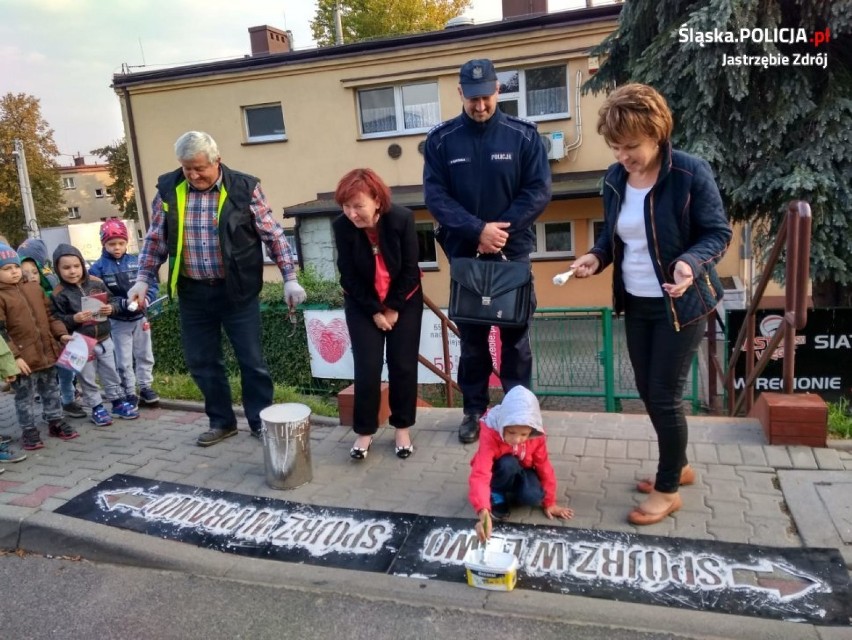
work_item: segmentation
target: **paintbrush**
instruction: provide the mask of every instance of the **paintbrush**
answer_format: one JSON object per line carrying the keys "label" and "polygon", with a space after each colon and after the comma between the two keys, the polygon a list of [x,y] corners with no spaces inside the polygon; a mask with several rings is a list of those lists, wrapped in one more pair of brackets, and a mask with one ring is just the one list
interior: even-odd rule
{"label": "paintbrush", "polygon": [[572,268],[571,270],[561,273],[555,275],[552,280],[554,285],[561,286],[565,284],[574,274],[574,270]]}

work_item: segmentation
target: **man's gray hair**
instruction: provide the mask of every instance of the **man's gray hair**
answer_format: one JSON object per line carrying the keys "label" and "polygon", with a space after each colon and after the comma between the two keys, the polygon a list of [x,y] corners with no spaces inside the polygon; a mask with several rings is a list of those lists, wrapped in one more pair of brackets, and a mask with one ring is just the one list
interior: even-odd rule
{"label": "man's gray hair", "polygon": [[220,157],[218,147],[214,139],[207,132],[193,131],[189,131],[180,136],[175,143],[175,153],[178,160],[183,161],[190,160],[202,152],[211,163],[218,161]]}

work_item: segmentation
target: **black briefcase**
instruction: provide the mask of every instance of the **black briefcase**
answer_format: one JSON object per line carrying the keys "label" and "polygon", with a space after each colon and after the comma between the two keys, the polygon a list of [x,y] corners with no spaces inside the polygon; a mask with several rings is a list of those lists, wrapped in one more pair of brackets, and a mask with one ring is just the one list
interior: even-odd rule
{"label": "black briefcase", "polygon": [[527,322],[530,310],[532,283],[530,264],[525,262],[510,262],[503,256],[501,260],[483,260],[476,258],[456,258],[452,260],[450,274],[450,296],[449,317],[453,322],[511,327],[524,326]]}

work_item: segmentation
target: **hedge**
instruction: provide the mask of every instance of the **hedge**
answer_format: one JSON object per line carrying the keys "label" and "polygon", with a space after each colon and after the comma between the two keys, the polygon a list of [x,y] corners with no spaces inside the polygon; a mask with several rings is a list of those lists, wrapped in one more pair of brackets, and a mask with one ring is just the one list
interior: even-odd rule
{"label": "hedge", "polygon": [[[262,346],[272,378],[276,383],[286,385],[307,393],[333,394],[350,382],[312,378],[303,311],[307,309],[342,308],[342,290],[336,281],[321,279],[311,267],[299,273],[299,282],[306,289],[308,296],[307,303],[296,310],[296,324],[290,323],[287,306],[283,303],[283,282],[265,283],[261,293]],[[179,300],[166,303],[161,313],[151,319],[153,348],[157,371],[161,373],[188,373],[184,360],[181,340],[179,314]],[[223,334],[223,350],[226,368],[231,375],[239,375],[239,368],[230,343]]]}

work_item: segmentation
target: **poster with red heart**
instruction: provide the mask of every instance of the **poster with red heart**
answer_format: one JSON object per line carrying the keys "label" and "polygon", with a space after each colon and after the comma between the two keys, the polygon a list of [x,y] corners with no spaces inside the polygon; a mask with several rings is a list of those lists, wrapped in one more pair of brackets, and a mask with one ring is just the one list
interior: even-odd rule
{"label": "poster with red heart", "polygon": [[[317,378],[340,379],[351,380],[354,376],[354,363],[351,350],[351,341],[346,324],[343,310],[317,311],[307,309],[304,313],[312,375]],[[441,370],[445,368],[445,357],[443,352],[440,319],[428,309],[423,312],[419,349],[419,353]],[[456,380],[460,351],[459,338],[450,332],[449,339],[449,358],[447,362],[452,378]],[[499,368],[501,343],[497,328],[492,328],[489,338],[489,348],[494,366]],[[423,384],[441,384],[441,379],[421,364],[418,368],[418,383]],[[489,384],[493,387],[500,387],[499,379],[492,374]],[[382,380],[387,382],[387,368],[383,367]]]}
{"label": "poster with red heart", "polygon": [[338,309],[333,311],[305,311],[306,328],[312,375],[319,378],[344,379],[352,379],[354,368],[351,349],[351,343],[343,311]]}

